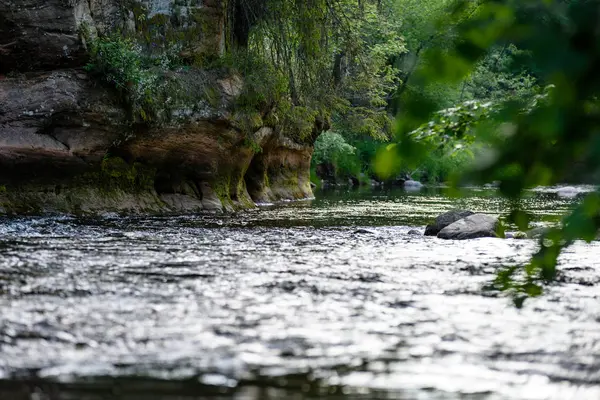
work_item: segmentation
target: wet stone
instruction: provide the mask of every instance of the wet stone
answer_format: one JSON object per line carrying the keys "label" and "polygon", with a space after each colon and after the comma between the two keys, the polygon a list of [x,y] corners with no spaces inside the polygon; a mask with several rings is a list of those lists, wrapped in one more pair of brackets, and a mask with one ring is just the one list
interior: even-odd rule
{"label": "wet stone", "polygon": [[457,221],[466,217],[474,214],[474,212],[469,210],[452,210],[444,213],[440,215],[436,218],[434,223],[427,225],[424,235],[427,236],[435,236],[443,229],[449,225]]}
{"label": "wet stone", "polygon": [[498,237],[496,232],[498,227],[499,222],[498,217],[484,214],[473,214],[457,221],[445,227],[438,233],[437,237],[443,239],[452,239],[459,240],[472,239],[486,237]]}

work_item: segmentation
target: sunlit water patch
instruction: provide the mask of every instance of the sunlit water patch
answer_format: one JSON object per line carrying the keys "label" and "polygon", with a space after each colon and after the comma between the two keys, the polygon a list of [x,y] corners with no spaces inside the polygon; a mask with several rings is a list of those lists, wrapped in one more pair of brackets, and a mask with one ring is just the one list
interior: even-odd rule
{"label": "sunlit water patch", "polygon": [[[545,296],[529,301],[521,311],[514,308],[505,296],[481,290],[501,265],[524,263],[536,248],[535,241],[490,239],[455,242],[415,235],[409,230],[423,231],[425,223],[449,208],[460,207],[502,215],[512,205],[486,190],[471,190],[461,199],[444,198],[436,189],[419,193],[387,192],[332,192],[318,195],[314,201],[271,206],[230,216],[187,216],[155,218],[32,218],[4,219],[0,225],[0,398],[103,399],[118,393],[128,399],[285,399],[396,399],[472,398],[477,399],[600,399],[600,244],[575,243],[561,258],[562,278]],[[536,225],[552,222],[571,208],[574,202],[551,193],[533,193],[520,204],[534,215]]]}

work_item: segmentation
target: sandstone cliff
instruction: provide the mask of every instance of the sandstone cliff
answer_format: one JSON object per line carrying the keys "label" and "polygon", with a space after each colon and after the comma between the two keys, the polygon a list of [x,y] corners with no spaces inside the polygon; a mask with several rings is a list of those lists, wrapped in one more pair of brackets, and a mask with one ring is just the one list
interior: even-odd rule
{"label": "sandstone cliff", "polygon": [[0,213],[89,212],[190,212],[253,207],[255,203],[311,197],[309,170],[313,142],[324,126],[317,124],[308,140],[294,140],[275,126],[258,123],[242,130],[235,102],[244,89],[244,77],[226,70],[205,70],[197,65],[155,72],[161,88],[146,100],[157,109],[151,123],[133,115],[131,108],[122,94],[82,68],[88,63],[91,41],[100,36],[115,34],[130,39],[158,60],[169,51],[189,60],[218,58],[224,52],[228,15],[225,1],[217,0],[0,0]]}

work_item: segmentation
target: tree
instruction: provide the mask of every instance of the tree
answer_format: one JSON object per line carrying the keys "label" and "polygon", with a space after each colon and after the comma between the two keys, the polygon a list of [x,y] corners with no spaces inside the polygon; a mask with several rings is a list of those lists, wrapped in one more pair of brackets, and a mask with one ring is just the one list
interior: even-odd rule
{"label": "tree", "polygon": [[375,134],[389,129],[390,121],[385,109],[387,95],[396,86],[399,73],[388,60],[405,49],[392,17],[388,1],[340,0],[314,0],[306,2],[293,0],[240,1],[235,12],[238,28],[234,28],[232,53],[237,60],[237,66],[247,78],[246,106],[269,110],[264,119],[277,122],[279,129],[296,132],[296,139],[310,141],[316,139],[309,128],[312,121],[324,121],[323,126],[328,126],[331,118],[339,122],[350,121],[362,130]]}
{"label": "tree", "polygon": [[412,96],[414,91],[418,91],[420,95],[425,96],[435,103],[438,108],[448,107],[458,101],[460,85],[455,82],[451,84],[434,81],[422,82],[415,76],[415,72],[424,66],[428,61],[426,54],[431,49],[445,50],[451,48],[455,36],[457,24],[471,16],[476,4],[465,8],[461,15],[451,20],[443,19],[452,0],[397,0],[397,13],[401,19],[401,29],[407,44],[407,52],[399,56],[397,61],[401,72],[401,82],[394,95],[396,102],[392,104],[394,112],[402,112],[402,103],[405,96]]}

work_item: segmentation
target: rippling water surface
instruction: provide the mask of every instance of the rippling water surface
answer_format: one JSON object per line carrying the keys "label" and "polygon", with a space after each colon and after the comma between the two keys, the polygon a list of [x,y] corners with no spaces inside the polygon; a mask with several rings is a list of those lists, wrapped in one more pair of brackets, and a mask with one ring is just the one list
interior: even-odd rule
{"label": "rippling water surface", "polygon": [[[418,193],[388,192],[333,192],[317,194],[317,200],[269,207],[228,216],[189,216],[142,218],[107,217],[88,219],[61,217],[0,219],[0,399],[225,399],[261,400],[266,399],[600,399],[600,244],[575,243],[561,258],[562,280],[540,298],[528,301],[525,308],[517,311],[503,295],[481,291],[501,265],[525,262],[537,245],[531,240],[480,239],[468,241],[444,241],[412,234],[441,212],[458,206],[499,215],[511,206],[491,191],[472,189],[461,199],[446,198],[434,189]],[[536,215],[536,224],[550,223],[566,212],[574,202],[544,191],[532,193],[521,205]]]}

